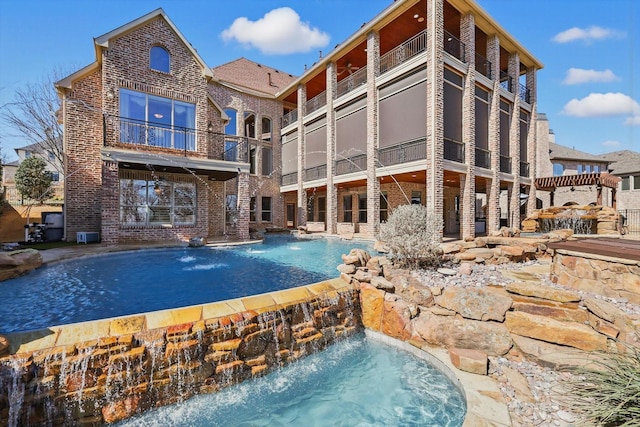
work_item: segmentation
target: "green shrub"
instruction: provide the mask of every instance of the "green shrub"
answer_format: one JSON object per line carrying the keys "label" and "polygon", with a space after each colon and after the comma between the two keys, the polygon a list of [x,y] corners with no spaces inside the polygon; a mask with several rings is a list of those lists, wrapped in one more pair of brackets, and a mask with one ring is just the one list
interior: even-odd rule
{"label": "green shrub", "polygon": [[594,352],[587,365],[569,370],[574,374],[572,378],[562,384],[566,402],[581,420],[584,425],[588,425],[608,427],[617,426],[640,426],[640,348],[618,342],[620,350],[612,352]]}
{"label": "green shrub", "polygon": [[439,265],[441,256],[440,242],[443,225],[443,218],[435,215],[422,205],[413,204],[409,205],[402,205],[394,209],[386,222],[380,225],[380,240],[386,244],[392,256],[400,263],[408,267],[434,267]]}

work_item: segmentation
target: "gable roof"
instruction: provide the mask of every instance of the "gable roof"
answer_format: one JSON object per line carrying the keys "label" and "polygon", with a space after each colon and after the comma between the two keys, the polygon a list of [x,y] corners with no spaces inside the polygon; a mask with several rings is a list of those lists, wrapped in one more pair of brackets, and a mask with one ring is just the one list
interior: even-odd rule
{"label": "gable roof", "polygon": [[611,162],[609,167],[614,175],[622,175],[640,172],[640,153],[629,150],[623,150],[619,151],[607,153],[598,156]]}
{"label": "gable roof", "polygon": [[602,163],[608,162],[608,160],[595,155],[591,154],[571,148],[558,144],[554,143],[549,143],[549,156],[550,160],[558,159],[567,160],[584,160],[597,162]]}
{"label": "gable roof", "polygon": [[216,79],[221,83],[241,91],[248,89],[258,92],[260,96],[269,95],[273,98],[276,93],[286,87],[297,78],[290,74],[262,64],[260,64],[243,57],[222,65],[211,68]]}

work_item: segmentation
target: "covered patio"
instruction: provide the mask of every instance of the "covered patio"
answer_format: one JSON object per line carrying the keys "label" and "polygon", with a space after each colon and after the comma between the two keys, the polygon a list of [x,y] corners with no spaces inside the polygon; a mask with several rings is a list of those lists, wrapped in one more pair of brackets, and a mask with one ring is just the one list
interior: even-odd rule
{"label": "covered patio", "polygon": [[550,205],[554,207],[554,194],[556,189],[560,187],[570,187],[572,190],[580,186],[594,186],[596,189],[596,197],[595,204],[601,206],[603,199],[602,194],[603,188],[610,188],[612,193],[611,202],[612,200],[612,208],[616,209],[616,191],[621,178],[617,177],[605,172],[590,173],[575,175],[569,175],[535,178],[535,186],[537,190],[550,192]]}

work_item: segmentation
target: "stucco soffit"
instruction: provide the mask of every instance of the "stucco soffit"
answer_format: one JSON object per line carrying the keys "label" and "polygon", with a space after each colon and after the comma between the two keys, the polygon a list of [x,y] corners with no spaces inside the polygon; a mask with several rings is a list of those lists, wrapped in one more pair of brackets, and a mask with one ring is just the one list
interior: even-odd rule
{"label": "stucco soffit", "polygon": [[220,106],[211,96],[209,93],[207,96],[208,99],[216,109],[220,111],[221,115],[221,119],[225,122],[229,122],[230,118]]}
{"label": "stucco soffit", "polygon": [[100,52],[101,48],[108,48],[110,40],[126,33],[134,29],[159,16],[163,18],[180,39],[201,66],[205,77],[213,78],[213,73],[201,57],[166,14],[162,8],[159,8],[151,12],[111,31],[98,37],[94,38],[94,42],[96,50],[96,56],[98,61],[102,60]]}

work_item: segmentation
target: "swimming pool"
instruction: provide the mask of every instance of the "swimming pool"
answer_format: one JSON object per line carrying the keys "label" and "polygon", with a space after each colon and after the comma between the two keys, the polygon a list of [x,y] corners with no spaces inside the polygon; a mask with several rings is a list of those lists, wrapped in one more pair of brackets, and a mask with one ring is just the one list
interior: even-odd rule
{"label": "swimming pool", "polygon": [[339,276],[335,266],[341,263],[340,255],[355,247],[372,250],[369,244],[332,239],[299,239],[286,235],[269,235],[262,244],[220,248],[178,248],[109,254],[63,262],[43,267],[21,277],[0,283],[0,333],[25,331],[58,325],[207,303],[285,289],[317,282]]}
{"label": "swimming pool", "polygon": [[117,424],[121,427],[148,426],[352,426],[358,425],[377,426],[427,426],[450,427],[462,425],[466,412],[465,400],[459,389],[441,372],[425,361],[407,352],[358,336],[336,344],[263,377],[228,388],[214,394],[197,396],[179,404],[163,407]]}

